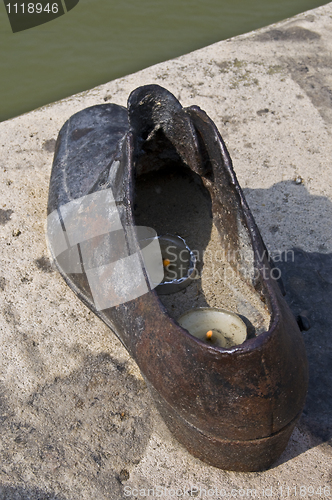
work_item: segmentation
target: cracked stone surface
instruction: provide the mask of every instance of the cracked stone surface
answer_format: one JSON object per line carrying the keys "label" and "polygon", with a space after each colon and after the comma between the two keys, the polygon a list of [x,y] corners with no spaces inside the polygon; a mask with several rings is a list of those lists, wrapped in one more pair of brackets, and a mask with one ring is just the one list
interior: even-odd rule
{"label": "cracked stone surface", "polygon": [[[214,498],[222,498],[221,489],[228,494],[255,489],[259,499],[271,488],[273,498],[293,497],[308,496],[308,486],[314,486],[314,498],[322,498],[332,483],[332,333],[329,315],[332,298],[332,136],[332,7],[331,3],[272,26],[227,40],[114,81],[0,124],[0,242],[1,248],[0,291],[0,500],[70,500],[142,498],[149,489],[161,498],[170,498],[171,489],[204,498],[203,488],[214,490]],[[258,473],[234,473],[213,468],[192,457],[173,438],[156,411],[138,368],[117,339],[74,295],[51,266],[44,238],[48,185],[57,134],[63,123],[74,113],[86,107],[107,101],[125,105],[129,93],[138,85],[157,83],[169,89],[185,106],[198,105],[215,121],[230,151],[236,173],[267,246],[278,262],[287,292],[286,297],[294,313],[309,321],[310,329],[303,332],[310,365],[309,393],[303,415],[284,453],[270,470]]]}

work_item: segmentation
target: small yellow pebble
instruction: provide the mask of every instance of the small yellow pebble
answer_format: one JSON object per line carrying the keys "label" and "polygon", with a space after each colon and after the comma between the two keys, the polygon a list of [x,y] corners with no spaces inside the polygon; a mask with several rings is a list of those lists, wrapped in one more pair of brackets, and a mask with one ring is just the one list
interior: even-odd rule
{"label": "small yellow pebble", "polygon": [[213,334],[212,330],[209,330],[206,334],[206,338],[209,339],[211,339]]}
{"label": "small yellow pebble", "polygon": [[170,264],[170,260],[168,259],[164,259],[163,262],[163,266],[166,267]]}

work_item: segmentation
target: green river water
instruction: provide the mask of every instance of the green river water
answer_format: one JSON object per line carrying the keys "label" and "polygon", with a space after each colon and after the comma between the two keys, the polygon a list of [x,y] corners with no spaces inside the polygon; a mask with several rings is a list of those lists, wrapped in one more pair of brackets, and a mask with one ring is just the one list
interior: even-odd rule
{"label": "green river water", "polygon": [[6,0],[0,4],[0,121],[20,114],[151,65],[189,52],[220,40],[256,29],[326,3],[319,0],[192,0],[80,0],[78,4],[64,15],[37,27],[13,33],[6,12]]}

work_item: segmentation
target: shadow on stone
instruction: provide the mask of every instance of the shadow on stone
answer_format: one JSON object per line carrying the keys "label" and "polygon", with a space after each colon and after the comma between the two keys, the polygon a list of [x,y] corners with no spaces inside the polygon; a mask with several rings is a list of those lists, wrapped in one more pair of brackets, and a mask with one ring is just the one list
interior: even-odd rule
{"label": "shadow on stone", "polygon": [[48,493],[39,489],[31,488],[33,489],[11,486],[7,486],[0,485],[0,500],[65,500],[64,496],[60,496],[54,493]]}
{"label": "shadow on stone", "polygon": [[[10,470],[11,481],[20,485],[25,482],[27,477],[37,478],[41,490],[25,489],[20,486],[0,486],[0,499],[31,500],[47,499],[62,500],[68,497],[72,500],[84,497],[117,500],[122,497],[123,486],[121,479],[125,480],[127,469],[140,462],[148,442],[152,428],[151,415],[151,400],[144,381],[132,375],[128,365],[106,354],[89,355],[81,368],[62,378],[58,377],[36,390],[29,400],[16,407],[10,403],[4,389],[0,395],[0,431],[2,438],[0,461],[3,470]],[[44,492],[59,490],[60,486],[63,497]]]}
{"label": "shadow on stone", "polygon": [[[332,323],[330,317],[332,298],[332,204],[328,198],[310,195],[303,184],[297,186],[292,180],[276,184],[266,190],[245,190],[246,197],[253,210],[256,221],[261,228],[263,237],[272,256],[284,255],[282,259],[275,259],[276,267],[280,269],[282,279],[286,292],[285,298],[295,316],[301,324],[309,363],[309,389],[304,410],[297,428],[297,436],[291,441],[276,465],[287,461],[315,446],[320,445],[324,452],[332,456]],[[283,241],[296,243],[286,250],[283,245]],[[310,248],[323,250],[324,252],[308,251]],[[302,327],[309,328],[306,332]]]}
{"label": "shadow on stone", "polygon": [[260,33],[255,36],[255,40],[263,42],[276,41],[299,42],[308,42],[314,40],[320,39],[321,37],[319,34],[313,31],[303,28],[299,26],[282,29],[270,29],[264,33]]}
{"label": "shadow on stone", "polygon": [[329,315],[332,302],[332,253],[326,254],[315,252],[309,253],[294,247],[294,262],[283,262],[278,265],[282,273],[283,281],[287,292],[286,299],[296,317],[303,323],[303,318],[308,321],[309,330],[303,332],[309,363],[309,388],[305,407],[300,422],[300,429],[309,431],[314,438],[313,445],[324,442],[331,447],[330,453],[332,457],[332,346],[331,341],[332,327]]}

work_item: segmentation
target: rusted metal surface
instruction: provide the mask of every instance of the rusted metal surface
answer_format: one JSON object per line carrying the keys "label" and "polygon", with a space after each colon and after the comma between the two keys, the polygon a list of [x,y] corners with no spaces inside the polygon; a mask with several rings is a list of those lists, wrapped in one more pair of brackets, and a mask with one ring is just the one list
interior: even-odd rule
{"label": "rusted metal surface", "polygon": [[[92,310],[113,330],[136,361],[170,430],[192,454],[215,466],[231,470],[248,471],[262,470],[270,466],[283,451],[304,405],[308,382],[307,363],[303,340],[297,324],[284,299],[277,283],[265,270],[270,268],[262,239],[236,178],[227,149],[214,124],[203,111],[196,107],[184,109],[170,93],[160,87],[152,85],[136,89],[128,100],[128,116],[125,108],[109,104],[89,108],[74,115],[63,127],[58,138],[50,184],[48,214],[72,200],[110,187],[124,201],[117,205],[123,227],[134,225],[135,176],[163,167],[174,161],[185,164],[200,176],[211,197],[213,217],[223,245],[234,250],[243,279],[250,283],[268,307],[271,317],[269,330],[229,349],[210,346],[199,341],[178,325],[166,312],[154,290],[134,300],[102,311],[95,310],[86,274],[67,274],[57,262],[60,272],[68,284],[87,306]],[[243,258],[243,247],[253,256],[251,262]],[[137,240],[130,241],[133,250],[139,250]],[[112,168],[116,163],[117,169],[113,176]]]}

